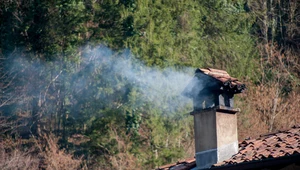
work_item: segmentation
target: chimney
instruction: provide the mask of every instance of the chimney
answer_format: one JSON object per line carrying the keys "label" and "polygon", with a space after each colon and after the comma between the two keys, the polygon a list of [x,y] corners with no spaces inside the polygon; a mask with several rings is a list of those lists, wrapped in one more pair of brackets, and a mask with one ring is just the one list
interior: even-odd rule
{"label": "chimney", "polygon": [[240,110],[235,108],[233,98],[234,94],[240,93],[245,89],[245,85],[240,82],[235,78],[232,78],[226,71],[208,68],[209,69],[196,69],[194,77],[182,93],[193,100],[194,111],[190,114],[194,116],[194,122],[196,158],[197,169],[202,169],[209,168],[214,164],[229,158],[238,152],[237,123],[237,118],[236,114]]}

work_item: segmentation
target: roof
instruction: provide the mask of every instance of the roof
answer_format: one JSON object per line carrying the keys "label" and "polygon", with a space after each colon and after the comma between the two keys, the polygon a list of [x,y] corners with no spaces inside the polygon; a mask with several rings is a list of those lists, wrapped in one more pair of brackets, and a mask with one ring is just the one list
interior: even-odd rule
{"label": "roof", "polygon": [[220,163],[213,165],[216,166],[220,166],[236,164],[244,162],[249,162],[255,160],[262,160],[270,158],[275,158],[297,154],[300,154],[300,126],[294,126],[292,129],[264,135],[257,139],[253,139],[245,140],[239,144],[239,152],[231,158]]}
{"label": "roof", "polygon": [[[221,167],[226,167],[230,166],[231,167],[245,163],[257,162],[261,162],[266,160],[277,161],[281,158],[287,158],[291,161],[293,156],[297,156],[298,162],[300,158],[300,126],[295,126],[290,129],[281,131],[274,133],[263,135],[256,139],[248,139],[243,141],[239,143],[239,152],[231,157],[231,158],[222,162],[213,165],[213,167],[217,169],[221,169]],[[171,164],[160,167],[157,169],[168,170],[187,170],[196,167],[196,161],[194,157],[190,159],[186,159],[190,162],[184,161],[179,161],[175,164]]]}

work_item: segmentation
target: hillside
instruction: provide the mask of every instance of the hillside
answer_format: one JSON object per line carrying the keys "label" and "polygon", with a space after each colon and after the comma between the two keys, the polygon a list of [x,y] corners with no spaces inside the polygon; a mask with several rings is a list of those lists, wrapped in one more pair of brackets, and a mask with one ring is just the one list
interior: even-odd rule
{"label": "hillside", "polygon": [[300,50],[300,5],[298,1],[232,0],[209,0],[205,1],[189,0],[104,0],[98,1],[84,0],[60,0],[55,1],[40,0],[16,1],[0,0],[0,154],[0,169],[14,169],[18,167],[33,169],[149,169],[194,155],[193,122],[189,113],[192,109],[192,102],[181,94],[197,68],[216,68],[226,71],[246,84],[247,91],[235,97],[235,106],[242,109],[238,116],[239,140],[257,136],[261,134],[287,128],[300,123],[299,105],[300,99]]}

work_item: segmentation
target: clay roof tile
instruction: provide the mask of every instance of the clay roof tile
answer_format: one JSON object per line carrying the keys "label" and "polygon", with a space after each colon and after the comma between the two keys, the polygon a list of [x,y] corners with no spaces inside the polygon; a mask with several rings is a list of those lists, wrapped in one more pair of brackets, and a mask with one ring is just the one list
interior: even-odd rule
{"label": "clay roof tile", "polygon": [[230,76],[226,71],[222,70],[209,68],[206,68],[202,69],[200,68],[196,70],[196,73],[200,71],[201,72],[210,76],[218,80],[223,83],[224,83],[224,87],[228,89],[233,89],[235,90],[231,90],[235,93],[239,93],[245,90],[245,84],[242,83],[237,80],[239,79]]}

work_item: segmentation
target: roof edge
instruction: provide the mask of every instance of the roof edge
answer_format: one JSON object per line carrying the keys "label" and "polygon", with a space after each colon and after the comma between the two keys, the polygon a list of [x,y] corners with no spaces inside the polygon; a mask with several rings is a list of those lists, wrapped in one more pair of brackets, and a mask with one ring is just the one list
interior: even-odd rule
{"label": "roof edge", "polygon": [[279,157],[275,158],[271,158],[260,160],[255,160],[248,162],[244,162],[236,164],[227,165],[221,166],[216,166],[206,169],[207,170],[239,170],[243,169],[244,170],[258,168],[275,167],[279,165],[286,165],[292,163],[299,163],[300,158],[300,154],[294,154],[292,155]]}

